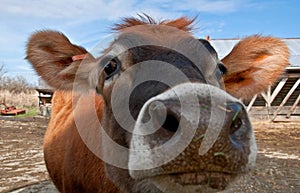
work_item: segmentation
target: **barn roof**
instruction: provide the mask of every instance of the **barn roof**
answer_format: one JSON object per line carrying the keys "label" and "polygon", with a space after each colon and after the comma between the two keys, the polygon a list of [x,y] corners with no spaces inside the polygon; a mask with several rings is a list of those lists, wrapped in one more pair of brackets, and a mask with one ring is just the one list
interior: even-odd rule
{"label": "barn roof", "polygon": [[[293,67],[300,67],[300,38],[283,38],[282,41],[284,41],[287,45],[290,51],[290,66]],[[210,41],[212,45],[216,50],[220,58],[221,58],[225,57],[240,40],[241,39],[211,39]]]}

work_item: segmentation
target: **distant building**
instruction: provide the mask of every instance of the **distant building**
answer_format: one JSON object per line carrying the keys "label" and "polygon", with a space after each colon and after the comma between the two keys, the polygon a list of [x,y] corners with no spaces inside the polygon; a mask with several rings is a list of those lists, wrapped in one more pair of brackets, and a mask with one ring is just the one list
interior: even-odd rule
{"label": "distant building", "polygon": [[50,116],[51,114],[51,104],[52,98],[54,91],[54,89],[49,86],[43,79],[39,78],[38,82],[38,86],[36,89],[37,92],[38,90],[38,104],[42,115],[45,116]]}

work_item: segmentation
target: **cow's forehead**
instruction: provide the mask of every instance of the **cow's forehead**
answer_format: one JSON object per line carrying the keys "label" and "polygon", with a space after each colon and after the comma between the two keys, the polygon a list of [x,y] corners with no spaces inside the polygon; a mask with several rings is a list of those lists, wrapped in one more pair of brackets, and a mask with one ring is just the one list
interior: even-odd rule
{"label": "cow's forehead", "polygon": [[120,44],[128,48],[131,48],[136,46],[151,45],[159,46],[174,49],[178,49],[185,45],[189,44],[190,49],[192,49],[191,44],[198,42],[190,33],[180,30],[174,27],[167,26],[161,25],[141,25],[139,26],[135,26],[127,28],[121,31],[116,39],[115,43]]}
{"label": "cow's forehead", "polygon": [[151,25],[147,24],[149,25],[140,25],[129,27],[119,32],[121,37],[122,36],[126,36],[129,34],[134,34],[137,36],[143,37],[147,39],[152,39],[152,41],[161,41],[166,42],[170,41],[172,42],[177,39],[173,39],[176,38],[182,39],[181,38],[193,37],[190,32],[183,31],[175,27],[163,25]]}
{"label": "cow's forehead", "polygon": [[140,25],[127,28],[119,32],[115,40],[111,45],[110,49],[110,54],[116,56],[120,55],[128,50],[132,48],[146,46],[150,45],[155,46],[164,47],[171,50],[175,51],[185,56],[195,64],[199,65],[200,68],[206,72],[210,73],[210,71],[215,69],[217,61],[218,60],[217,55],[212,47],[208,48],[207,44],[209,44],[207,41],[205,42],[194,37],[189,33],[185,31],[179,30],[178,28],[162,25]]}
{"label": "cow's forehead", "polygon": [[[111,45],[107,54],[112,56],[117,57],[122,61],[131,61],[132,57],[140,57],[140,53],[138,52],[142,49],[135,49],[133,48],[140,48],[146,46],[150,46],[154,47],[165,48],[165,50],[170,50],[174,53],[182,55],[194,64],[204,76],[204,79],[209,83],[216,86],[219,86],[219,83],[215,76],[217,65],[219,60],[215,51],[211,45],[206,41],[197,39],[189,33],[170,26],[150,25],[141,25],[127,28],[119,32],[119,33],[115,40]],[[123,63],[125,68],[134,64],[129,62],[129,66]],[[147,57],[147,60],[151,60],[151,57]],[[131,52],[131,54],[128,54],[129,49]],[[136,53],[132,54],[133,49]],[[144,61],[139,59],[138,61]]]}

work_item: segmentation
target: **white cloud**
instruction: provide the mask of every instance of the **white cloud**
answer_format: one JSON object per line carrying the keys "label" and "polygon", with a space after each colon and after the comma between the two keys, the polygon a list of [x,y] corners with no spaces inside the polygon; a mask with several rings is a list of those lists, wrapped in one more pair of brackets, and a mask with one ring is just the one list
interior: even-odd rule
{"label": "white cloud", "polygon": [[[11,73],[17,73],[21,71],[25,72],[30,72],[30,67],[28,63],[24,61],[26,41],[31,33],[37,30],[44,29],[53,29],[61,31],[67,31],[69,37],[76,39],[75,43],[84,44],[99,40],[105,31],[109,32],[108,23],[113,23],[123,17],[130,16],[134,16],[138,13],[144,12],[158,19],[170,18],[170,19],[185,15],[194,16],[202,12],[217,14],[227,12],[233,12],[241,7],[241,0],[219,0],[215,1],[205,0],[199,0],[195,1],[185,0],[178,1],[170,0],[146,0],[142,1],[138,0],[49,0],[21,0],[23,1],[2,0],[0,8],[0,24],[1,28],[0,35],[0,56],[5,64],[10,66],[8,68]],[[208,30],[216,26],[206,26],[204,21],[204,27]],[[222,30],[223,25],[217,29]],[[93,26],[93,20],[97,25]],[[243,2],[248,2],[248,0],[244,0]],[[104,23],[106,28],[104,29]]]}
{"label": "white cloud", "polygon": [[216,1],[202,0],[195,1],[185,0],[180,1],[162,0],[147,0],[143,1],[133,0],[101,0],[97,1],[93,0],[45,0],[41,1],[37,0],[26,0],[20,1],[2,0],[0,8],[1,14],[5,13],[29,17],[33,17],[53,19],[64,19],[73,20],[100,19],[113,20],[128,14],[132,14],[140,10],[154,10],[156,13],[159,9],[160,14],[171,13],[175,11],[192,11],[216,13],[221,12],[228,12],[235,11],[241,3],[237,0],[220,0]]}
{"label": "white cloud", "polygon": [[125,14],[124,13],[132,10],[132,4],[135,2],[132,0],[112,0],[108,1],[80,0],[44,0],[42,1],[32,0],[14,1],[8,0],[3,0],[0,7],[0,12],[5,13],[22,16],[29,17],[34,17],[43,19],[47,18],[50,19],[54,19],[79,20],[94,19],[98,18],[112,20],[110,19],[115,19]]}

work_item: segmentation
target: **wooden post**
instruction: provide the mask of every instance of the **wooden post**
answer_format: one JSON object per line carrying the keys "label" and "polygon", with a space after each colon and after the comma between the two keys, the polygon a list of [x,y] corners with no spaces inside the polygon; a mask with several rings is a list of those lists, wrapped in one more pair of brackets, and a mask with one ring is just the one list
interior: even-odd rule
{"label": "wooden post", "polygon": [[257,97],[257,93],[256,95],[254,95],[247,107],[246,111],[247,110],[248,113],[251,109],[251,108],[253,105]]}
{"label": "wooden post", "polygon": [[291,115],[295,110],[297,106],[300,101],[300,96],[299,94],[296,100],[288,113],[286,117],[286,118],[290,118]]}
{"label": "wooden post", "polygon": [[270,105],[276,97],[284,86],[288,79],[289,78],[283,78],[278,84],[272,94],[270,100]]}
{"label": "wooden post", "polygon": [[270,116],[269,118],[270,114],[270,110],[272,101],[271,100],[271,86],[268,86],[267,93],[263,92],[262,91],[261,95],[265,100],[266,102],[267,114],[269,120]]}

